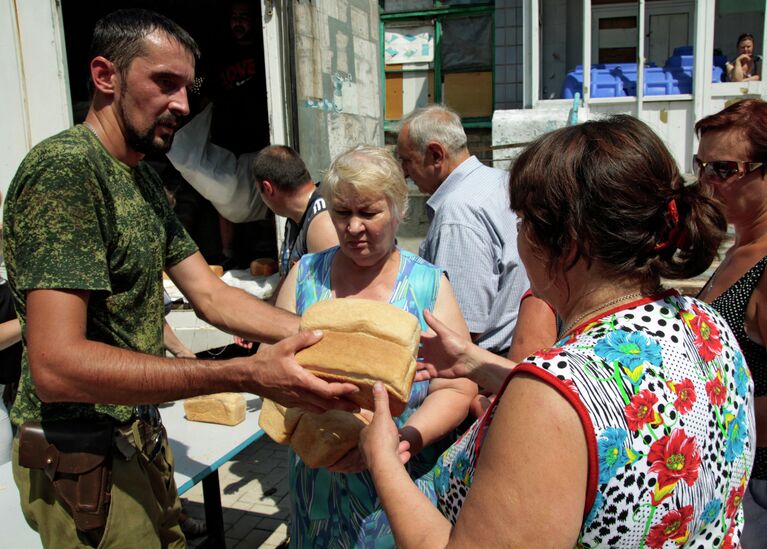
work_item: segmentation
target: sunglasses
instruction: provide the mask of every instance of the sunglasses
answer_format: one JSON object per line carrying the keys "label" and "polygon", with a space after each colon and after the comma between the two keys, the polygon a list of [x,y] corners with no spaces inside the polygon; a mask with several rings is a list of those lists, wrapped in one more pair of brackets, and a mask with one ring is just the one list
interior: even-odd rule
{"label": "sunglasses", "polygon": [[710,178],[715,177],[723,181],[727,180],[737,174],[739,179],[743,177],[747,174],[766,165],[762,162],[738,161],[725,160],[705,162],[700,160],[697,155],[693,155],[693,167],[695,175],[699,180],[704,174]]}

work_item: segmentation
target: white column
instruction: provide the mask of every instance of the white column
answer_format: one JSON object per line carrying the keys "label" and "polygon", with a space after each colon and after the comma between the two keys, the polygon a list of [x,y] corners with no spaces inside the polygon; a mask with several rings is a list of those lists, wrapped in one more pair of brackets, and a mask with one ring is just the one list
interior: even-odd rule
{"label": "white column", "polygon": [[[716,4],[714,0],[701,0],[696,3],[695,22],[694,61],[693,84],[694,123],[709,113],[712,87],[713,49]],[[697,139],[693,139],[692,144],[693,149],[688,153],[690,157],[697,148]],[[694,131],[691,125],[690,131]]]}
{"label": "white column", "polygon": [[590,72],[592,59],[591,54],[592,35],[591,22],[592,15],[591,10],[591,0],[584,0],[583,5],[583,12],[582,16],[583,24],[583,53],[582,57],[583,69],[583,104],[588,107],[590,100]]}
{"label": "white column", "polygon": [[645,64],[645,19],[646,11],[645,0],[639,0],[638,13],[637,59],[637,75],[636,98],[636,117],[641,120],[643,111],[644,68]]}
{"label": "white column", "polygon": [[534,108],[538,103],[540,96],[540,77],[539,0],[524,0],[523,5],[523,69],[524,73],[523,82],[523,108]]}
{"label": "white column", "polygon": [[62,19],[59,2],[55,0],[0,0],[0,102],[3,106],[3,120],[0,126],[0,140],[3,144],[0,154],[0,190],[5,191],[23,157],[31,147],[43,139],[72,125],[72,121]]}
{"label": "white column", "polygon": [[266,79],[270,134],[270,143],[289,143],[287,118],[288,112],[286,97],[284,67],[288,64],[285,58],[284,43],[281,30],[283,23],[282,19],[285,15],[281,3],[270,0],[262,0],[262,29],[265,75]]}

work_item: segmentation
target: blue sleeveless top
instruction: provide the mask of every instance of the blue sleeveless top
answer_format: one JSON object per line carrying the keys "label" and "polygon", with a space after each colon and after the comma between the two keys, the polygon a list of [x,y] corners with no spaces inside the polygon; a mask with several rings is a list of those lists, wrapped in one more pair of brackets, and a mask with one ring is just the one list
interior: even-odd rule
{"label": "blue sleeveless top", "polygon": [[[367,472],[352,474],[333,473],[325,469],[310,469],[291,449],[289,475],[291,516],[290,529],[290,547],[326,547],[396,547],[390,527],[378,500],[372,478]],[[401,308],[418,317],[422,331],[428,328],[422,316],[424,307],[433,310],[439,289],[441,270],[410,252],[400,250],[400,263],[397,278],[389,303]],[[319,300],[331,299],[330,274],[333,259],[340,247],[334,247],[323,252],[304,255],[298,263],[296,294],[296,312],[300,315],[311,305]],[[431,446],[412,458],[407,466],[411,476],[422,491],[436,504],[436,499],[431,472],[442,448]],[[428,395],[429,381],[413,383],[408,404],[403,414],[393,420],[400,429]]]}

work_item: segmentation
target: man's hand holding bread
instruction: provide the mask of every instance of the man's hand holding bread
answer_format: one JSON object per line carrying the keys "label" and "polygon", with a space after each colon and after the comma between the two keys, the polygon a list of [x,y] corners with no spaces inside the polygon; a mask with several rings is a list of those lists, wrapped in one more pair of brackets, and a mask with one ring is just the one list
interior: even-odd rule
{"label": "man's hand holding bread", "polygon": [[[304,312],[301,322],[302,334],[310,334],[321,328],[324,337],[314,345],[297,352],[297,361],[309,372],[329,381],[349,381],[359,387],[359,392],[344,395],[363,409],[357,414],[334,412],[318,415],[280,407],[266,401],[261,411],[260,426],[277,442],[290,445],[309,467],[326,467],[332,471],[346,473],[360,472],[366,468],[357,447],[359,432],[372,418],[374,382],[383,384],[393,414],[398,415],[405,409],[413,380],[420,332],[417,317],[390,304],[369,300],[345,298],[317,302]],[[409,459],[410,443],[403,441],[402,453]],[[312,411],[302,401],[297,406]]]}
{"label": "man's hand holding bread", "polygon": [[322,339],[322,333],[316,330],[302,332],[263,349],[257,356],[243,359],[258,361],[252,380],[244,380],[244,390],[275,401],[287,407],[300,407],[312,412],[320,413],[332,409],[355,411],[358,407],[352,402],[347,400],[359,392],[359,388],[353,384],[344,382],[328,382],[312,374],[296,362],[295,355],[299,351],[316,343]]}

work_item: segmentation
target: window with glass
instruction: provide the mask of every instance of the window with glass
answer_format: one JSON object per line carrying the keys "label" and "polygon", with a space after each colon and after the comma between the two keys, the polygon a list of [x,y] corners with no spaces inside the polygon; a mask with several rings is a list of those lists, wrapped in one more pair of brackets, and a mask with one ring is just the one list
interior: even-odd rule
{"label": "window with glass", "polygon": [[[639,66],[639,54],[643,52],[643,96],[691,94],[693,81],[693,49],[696,2],[692,0],[646,0],[641,16],[639,2],[608,0],[592,0],[590,18],[590,98],[636,96]],[[541,54],[540,99],[573,98],[576,92],[583,94],[583,9],[581,0],[540,0],[541,22]],[[711,82],[721,82],[722,72],[715,59]]]}
{"label": "window with glass", "polygon": [[762,54],[765,4],[764,0],[717,0],[716,7],[714,38],[714,71],[718,71],[722,79],[713,82],[740,82],[757,81],[762,79]]}
{"label": "window with glass", "polygon": [[471,0],[423,1],[383,0],[381,4],[381,33],[385,120],[388,125],[399,120],[414,109],[432,103],[444,103],[458,112],[465,124],[490,125],[493,109],[493,59],[494,43],[492,2]]}

